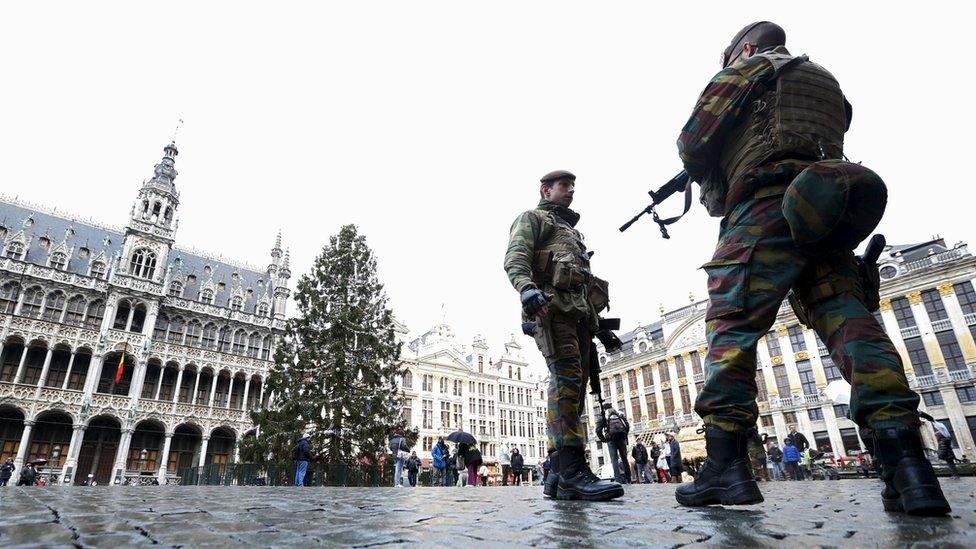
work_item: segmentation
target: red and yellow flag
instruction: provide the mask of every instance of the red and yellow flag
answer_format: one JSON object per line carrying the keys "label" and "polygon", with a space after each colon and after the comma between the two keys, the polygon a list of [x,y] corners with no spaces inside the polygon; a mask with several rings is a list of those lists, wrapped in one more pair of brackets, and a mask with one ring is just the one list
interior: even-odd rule
{"label": "red and yellow flag", "polygon": [[125,355],[123,351],[119,361],[115,375],[114,381],[115,385],[119,383],[123,376],[124,370],[124,361]]}

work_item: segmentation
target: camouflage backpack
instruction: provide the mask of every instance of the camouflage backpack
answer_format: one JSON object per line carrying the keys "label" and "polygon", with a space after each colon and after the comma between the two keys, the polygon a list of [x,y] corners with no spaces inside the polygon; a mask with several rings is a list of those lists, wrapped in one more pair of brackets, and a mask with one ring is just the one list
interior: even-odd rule
{"label": "camouflage backpack", "polygon": [[852,250],[873,232],[879,223],[884,213],[887,201],[887,191],[883,180],[873,171],[861,165],[841,160],[824,160],[811,164],[794,179],[786,190],[782,206],[783,213],[789,225],[794,242],[798,245],[829,251],[836,250]]}

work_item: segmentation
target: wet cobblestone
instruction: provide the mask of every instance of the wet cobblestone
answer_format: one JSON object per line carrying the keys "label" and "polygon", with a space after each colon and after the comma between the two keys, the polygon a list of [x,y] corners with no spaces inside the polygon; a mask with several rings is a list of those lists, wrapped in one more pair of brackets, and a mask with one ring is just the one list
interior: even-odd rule
{"label": "wet cobblestone", "polygon": [[440,543],[527,546],[569,545],[590,547],[637,546],[674,547],[715,546],[819,546],[838,547],[945,546],[976,547],[976,479],[942,480],[954,512],[947,518],[915,518],[883,512],[879,498],[880,482],[863,480],[764,484],[765,504],[738,508],[687,509],[677,506],[673,499],[674,485],[629,486],[623,500],[601,504],[544,500],[538,487],[501,488],[403,488],[169,487],[94,487],[0,488],[0,546],[79,546],[112,547],[151,544],[170,546],[273,546],[314,544],[357,547]]}

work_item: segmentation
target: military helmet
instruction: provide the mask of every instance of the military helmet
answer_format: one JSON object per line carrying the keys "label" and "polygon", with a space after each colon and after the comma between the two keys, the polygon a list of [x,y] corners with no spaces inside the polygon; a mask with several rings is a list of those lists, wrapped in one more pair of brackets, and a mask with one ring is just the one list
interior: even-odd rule
{"label": "military helmet", "polygon": [[782,210],[790,228],[793,240],[797,245],[832,250],[852,250],[873,232],[882,218],[887,202],[887,192],[885,183],[876,173],[866,167],[841,160],[824,160],[812,164],[802,171],[790,184],[783,199]]}
{"label": "military helmet", "polygon": [[576,176],[570,172],[565,170],[557,170],[544,175],[540,180],[541,183],[552,183],[556,181],[564,179],[575,182]]}

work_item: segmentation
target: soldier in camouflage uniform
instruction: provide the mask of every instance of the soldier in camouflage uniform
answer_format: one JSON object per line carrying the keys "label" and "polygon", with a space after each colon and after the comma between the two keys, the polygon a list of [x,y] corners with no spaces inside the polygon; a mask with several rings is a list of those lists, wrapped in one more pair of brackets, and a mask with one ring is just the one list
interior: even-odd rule
{"label": "soldier in camouflage uniform", "polygon": [[[723,217],[717,247],[712,260],[703,266],[708,276],[709,303],[705,317],[708,345],[707,378],[694,407],[704,421],[708,459],[694,482],[678,488],[676,498],[682,505],[749,504],[764,500],[748,466],[747,449],[758,418],[756,375],[756,343],[771,328],[783,299],[792,287],[809,319],[846,379],[852,383],[851,418],[861,426],[873,429],[878,454],[885,464],[883,502],[886,510],[923,514],[943,514],[950,510],[930,465],[923,455],[916,413],[919,398],[908,385],[901,359],[884,331],[864,305],[856,258],[850,249],[801,247],[783,213],[784,194],[793,179],[815,161],[843,158],[843,136],[849,126],[852,111],[833,75],[813,62],[789,63],[794,58],[785,48],[785,31],[774,23],[759,22],[742,29],[723,55],[723,68],[706,87],[678,140],[679,155],[690,177],[701,184],[702,200],[712,215]],[[817,210],[798,212],[816,222]]]}
{"label": "soldier in camouflage uniform", "polygon": [[542,177],[540,189],[541,200],[536,208],[522,213],[512,225],[504,267],[513,286],[520,294],[524,321],[538,321],[541,325],[534,331],[537,345],[546,359],[550,375],[547,414],[551,469],[544,491],[547,496],[562,499],[608,500],[621,496],[624,490],[618,483],[599,480],[588,467],[584,453],[586,432],[580,418],[585,400],[592,335],[599,327],[599,314],[607,305],[607,284],[592,275],[587,251],[581,234],[575,228],[580,216],[569,208],[573,199],[576,177],[568,171],[556,171]]}

